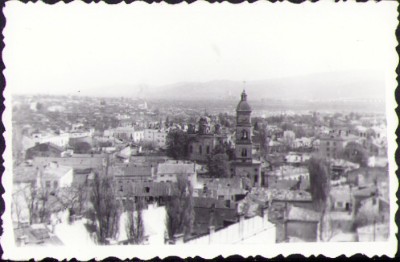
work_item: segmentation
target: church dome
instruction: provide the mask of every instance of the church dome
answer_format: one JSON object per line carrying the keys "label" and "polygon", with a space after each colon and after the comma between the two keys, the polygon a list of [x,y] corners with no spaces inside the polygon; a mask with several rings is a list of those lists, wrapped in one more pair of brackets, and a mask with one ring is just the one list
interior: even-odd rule
{"label": "church dome", "polygon": [[251,112],[251,108],[247,101],[247,95],[243,89],[243,91],[241,95],[241,100],[237,106],[236,111],[238,111]]}

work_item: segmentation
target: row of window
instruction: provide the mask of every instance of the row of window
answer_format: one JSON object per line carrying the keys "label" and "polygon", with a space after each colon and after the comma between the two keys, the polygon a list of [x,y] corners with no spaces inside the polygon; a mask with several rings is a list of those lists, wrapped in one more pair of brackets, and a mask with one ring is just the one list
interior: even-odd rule
{"label": "row of window", "polygon": [[[143,189],[143,193],[150,193],[150,187],[144,187]],[[122,192],[124,191],[123,185],[121,183],[119,186],[119,191]]]}
{"label": "row of window", "polygon": [[161,173],[160,177],[168,176],[169,177],[173,177],[173,175],[171,174],[166,175],[162,174]]}
{"label": "row of window", "polygon": [[[234,170],[234,169],[232,167],[230,170],[232,174]],[[258,168],[254,168],[254,171],[257,172],[258,172]],[[228,185],[229,187],[229,184]]]}
{"label": "row of window", "polygon": [[[198,153],[201,154],[203,154],[203,148],[201,144],[198,149]],[[208,144],[206,147],[206,154],[210,154],[211,153],[210,151],[210,147]],[[189,153],[192,154],[193,152],[193,147],[191,144],[189,147]]]}
{"label": "row of window", "polygon": [[[46,181],[45,184],[45,186],[47,189],[51,188],[51,181]],[[53,187],[54,189],[58,188],[58,181],[53,181]]]}
{"label": "row of window", "polygon": [[[327,145],[329,146],[330,145],[330,141],[327,141],[326,144]],[[334,147],[336,144],[335,140],[333,143]]]}
{"label": "row of window", "polygon": [[[332,156],[333,158],[336,158],[337,157],[336,153],[333,153]],[[328,157],[330,157],[331,155],[328,151],[327,156]]]}

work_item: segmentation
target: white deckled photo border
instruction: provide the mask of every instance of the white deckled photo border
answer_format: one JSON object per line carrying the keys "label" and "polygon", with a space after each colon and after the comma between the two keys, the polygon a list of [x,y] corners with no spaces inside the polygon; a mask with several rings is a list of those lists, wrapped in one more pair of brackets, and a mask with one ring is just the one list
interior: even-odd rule
{"label": "white deckled photo border", "polygon": [[[395,34],[398,21],[397,5],[396,1],[383,1],[378,3],[373,2],[361,3],[336,3],[344,8],[348,5],[359,5],[361,9],[363,5],[382,5],[386,7],[387,15],[387,26],[393,30],[391,35],[387,35],[387,47],[386,54],[388,58],[385,70],[387,134],[388,142],[389,183],[390,205],[390,232],[389,239],[384,242],[350,242],[324,243],[320,242],[306,243],[280,243],[264,245],[260,244],[253,245],[155,245],[115,246],[96,246],[88,248],[84,246],[69,246],[17,247],[14,240],[13,226],[11,219],[11,189],[13,185],[12,176],[12,119],[11,110],[13,105],[12,96],[14,92],[13,86],[15,75],[8,75],[13,65],[6,62],[12,61],[9,55],[13,47],[7,45],[8,36],[14,33],[8,30],[7,23],[3,32],[5,45],[3,52],[3,58],[6,69],[4,73],[7,83],[3,92],[5,108],[3,113],[2,122],[5,127],[5,131],[3,135],[6,145],[3,155],[5,171],[2,176],[2,184],[5,189],[3,196],[5,204],[5,210],[2,216],[4,233],[1,238],[1,245],[4,252],[3,259],[24,260],[33,258],[37,260],[50,257],[61,260],[75,258],[79,260],[88,260],[94,258],[100,260],[111,256],[123,259],[131,258],[150,259],[155,257],[164,258],[170,256],[178,256],[183,258],[199,256],[203,258],[210,259],[221,255],[225,257],[233,255],[240,255],[244,257],[259,255],[270,259],[279,255],[288,256],[292,254],[300,254],[306,257],[313,255],[323,255],[327,257],[336,257],[342,255],[349,257],[356,254],[363,254],[369,257],[386,255],[392,257],[396,254],[398,245],[396,237],[398,227],[395,222],[395,215],[398,210],[396,194],[399,182],[396,176],[397,166],[395,159],[395,153],[397,149],[396,136],[395,132],[399,122],[395,110],[397,106],[394,94],[397,87],[396,74],[396,68],[399,62],[398,55],[395,48],[398,44]],[[18,10],[24,4],[16,2],[6,2],[5,15],[12,17],[9,23],[17,23],[16,19]],[[274,5],[278,5],[282,8],[289,8],[293,4],[288,2],[270,3],[261,1],[251,4],[263,7],[273,8]],[[329,9],[333,3],[304,3],[299,5],[306,10],[312,5],[318,5],[322,8]],[[196,2],[190,5],[182,3],[187,8],[199,6],[212,8],[210,3]],[[45,8],[43,3],[28,3],[23,9],[41,7]],[[145,3],[132,3],[137,6],[146,5]],[[154,5],[167,6],[166,2]],[[238,5],[248,6],[250,3],[243,3]],[[58,6],[69,6],[58,2]],[[80,6],[73,1],[70,5]],[[104,8],[106,12],[114,8],[110,6],[108,10]],[[231,5],[225,2],[221,6]],[[106,6],[105,2],[100,4]]]}

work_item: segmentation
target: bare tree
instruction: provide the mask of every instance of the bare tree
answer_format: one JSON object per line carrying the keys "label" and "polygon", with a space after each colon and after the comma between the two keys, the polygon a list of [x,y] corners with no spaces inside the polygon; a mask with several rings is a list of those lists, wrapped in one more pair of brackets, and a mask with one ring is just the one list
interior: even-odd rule
{"label": "bare tree", "polygon": [[331,177],[330,170],[326,161],[320,158],[312,157],[309,161],[308,167],[310,179],[310,189],[313,202],[317,210],[321,211],[326,207],[330,192],[330,185]]}
{"label": "bare tree", "polygon": [[366,149],[360,144],[356,142],[349,142],[346,146],[343,151],[343,155],[346,160],[357,163],[362,167],[366,167],[368,165],[368,161],[369,155]]}
{"label": "bare tree", "polygon": [[78,214],[82,214],[82,211],[86,204],[87,200],[87,188],[83,185],[73,185],[73,186],[61,189],[56,192],[55,196],[58,202],[62,205],[64,209],[71,209]]}
{"label": "bare tree", "polygon": [[29,224],[33,224],[33,223],[36,219],[38,212],[37,199],[38,201],[38,194],[36,186],[32,183],[29,184],[29,185],[22,189],[23,195],[23,197],[27,205],[29,217]]}
{"label": "bare tree", "polygon": [[321,213],[320,226],[320,239],[323,241],[327,241],[331,236],[331,229],[329,215],[330,203],[330,185],[331,177],[330,170],[326,161],[322,159],[314,157],[310,159],[308,169],[309,169],[310,183],[310,188],[311,194],[315,208]]}
{"label": "bare tree", "polygon": [[48,207],[47,205],[49,196],[47,192],[48,191],[40,191],[40,193],[38,199],[38,214],[39,222],[41,223],[45,222],[49,214],[48,211]]}
{"label": "bare tree", "polygon": [[95,222],[96,228],[97,237],[99,244],[108,244],[108,240],[117,237],[119,227],[120,209],[118,201],[115,198],[114,189],[111,178],[107,176],[101,177],[96,173],[93,183],[90,197],[90,201],[93,207],[96,223]]}
{"label": "bare tree", "polygon": [[21,192],[16,192],[12,194],[12,204],[11,209],[12,207],[13,212],[16,216],[17,221],[17,225],[18,229],[20,227],[20,223],[22,210],[21,204],[19,199],[18,198],[18,194]]}
{"label": "bare tree", "polygon": [[166,224],[167,232],[169,239],[173,239],[175,234],[184,234],[184,237],[188,237],[192,230],[194,222],[194,206],[192,194],[193,194],[193,189],[190,183],[186,178],[179,176],[176,185],[174,194],[170,200],[166,204]]}
{"label": "bare tree", "polygon": [[139,199],[138,203],[134,203],[133,200],[128,199],[127,206],[126,205],[127,217],[126,224],[125,224],[128,241],[131,244],[140,244],[143,242],[144,238],[144,227],[142,215],[143,205],[143,201]]}
{"label": "bare tree", "polygon": [[77,195],[77,213],[81,215],[86,204],[88,199],[87,188],[85,185],[78,185],[75,187],[75,191]]}
{"label": "bare tree", "polygon": [[260,128],[259,126],[259,134],[260,144],[262,156],[266,156],[268,152],[268,131],[267,126],[264,122],[263,125],[262,123]]}

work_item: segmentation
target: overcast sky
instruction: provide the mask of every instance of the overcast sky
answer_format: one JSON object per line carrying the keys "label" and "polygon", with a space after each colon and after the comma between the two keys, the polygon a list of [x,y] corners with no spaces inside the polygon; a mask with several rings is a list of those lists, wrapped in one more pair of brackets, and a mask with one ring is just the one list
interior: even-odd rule
{"label": "overcast sky", "polygon": [[258,2],[254,4],[217,4],[201,3],[176,5],[136,3],[128,5],[86,4],[76,1],[69,4],[48,5],[39,3],[6,2],[5,14],[7,21],[4,32],[6,45],[3,56],[6,67],[5,74],[8,88],[14,93],[73,93],[79,90],[90,90],[100,92],[102,88],[115,86],[162,85],[188,81],[201,82],[215,80],[251,81],[323,72],[354,70],[386,70],[388,60],[394,53],[397,2],[341,3],[326,2],[301,4]]}

